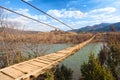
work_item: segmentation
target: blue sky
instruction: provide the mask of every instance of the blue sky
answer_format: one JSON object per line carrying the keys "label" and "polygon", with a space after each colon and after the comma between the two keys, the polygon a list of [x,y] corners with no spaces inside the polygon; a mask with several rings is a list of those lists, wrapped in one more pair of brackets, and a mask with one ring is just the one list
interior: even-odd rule
{"label": "blue sky", "polygon": [[[25,0],[28,2],[32,4],[46,12],[51,15],[61,20],[67,24],[71,26],[76,29],[79,28],[84,27],[88,25],[92,25],[102,23],[109,23],[120,22],[120,0]],[[62,29],[63,30],[68,30],[70,29],[45,15],[32,8],[24,3],[20,0],[0,0],[0,5],[8,8],[23,14],[28,16],[50,24]],[[22,25],[18,26],[28,30],[47,31],[51,30],[52,29],[44,25],[32,21],[27,19],[20,16],[14,15],[12,13],[8,13],[9,15],[8,20],[12,22],[16,22]]]}

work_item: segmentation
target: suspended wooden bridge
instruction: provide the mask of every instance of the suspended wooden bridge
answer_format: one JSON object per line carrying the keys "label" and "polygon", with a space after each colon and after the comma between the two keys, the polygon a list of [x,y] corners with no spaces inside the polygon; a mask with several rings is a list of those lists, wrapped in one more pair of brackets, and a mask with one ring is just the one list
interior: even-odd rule
{"label": "suspended wooden bridge", "polygon": [[88,40],[74,46],[69,47],[67,48],[54,53],[49,54],[44,56],[38,57],[34,59],[33,59],[23,62],[7,67],[0,70],[0,80],[33,80],[31,79],[35,78],[41,74],[42,74],[53,67],[57,65],[62,61],[66,59],[68,57],[74,54],[78,51],[83,47],[93,40],[95,36],[94,36]]}

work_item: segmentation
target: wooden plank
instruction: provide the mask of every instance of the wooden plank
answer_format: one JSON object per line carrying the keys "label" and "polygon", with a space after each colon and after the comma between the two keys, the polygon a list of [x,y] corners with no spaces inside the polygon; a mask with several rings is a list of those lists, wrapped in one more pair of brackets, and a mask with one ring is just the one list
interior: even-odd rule
{"label": "wooden plank", "polygon": [[62,57],[66,55],[65,53],[62,53],[58,51],[57,53],[56,51],[57,56],[58,56]]}
{"label": "wooden plank", "polygon": [[45,56],[42,58],[47,59],[54,61],[60,58],[61,57],[53,56]]}
{"label": "wooden plank", "polygon": [[59,57],[59,54],[52,54],[50,55],[45,55],[49,57],[49,56],[61,58],[60,57],[64,55],[60,55]]}
{"label": "wooden plank", "polygon": [[41,60],[37,58],[33,60],[36,61],[47,64],[49,64],[51,63],[43,60]]}
{"label": "wooden plank", "polygon": [[0,80],[14,80],[14,79],[0,72]]}
{"label": "wooden plank", "polygon": [[21,71],[25,74],[30,73],[28,72],[32,72],[38,69],[40,69],[40,67],[36,66],[26,63],[22,64],[21,64],[14,66],[14,68]]}
{"label": "wooden plank", "polygon": [[20,77],[21,76],[25,74],[23,73],[22,72],[11,67],[6,67],[8,68],[2,69],[1,73],[2,72],[11,76],[14,78]]}
{"label": "wooden plank", "polygon": [[53,62],[55,60],[51,60],[47,58],[41,57],[40,57],[37,59],[43,60],[49,62]]}
{"label": "wooden plank", "polygon": [[34,61],[29,61],[28,63],[41,67],[41,68],[47,65],[48,64],[43,63],[33,60]]}
{"label": "wooden plank", "polygon": [[54,60],[52,60],[45,58],[38,58],[39,60],[43,60],[47,62],[51,62],[50,63],[54,62]]}
{"label": "wooden plank", "polygon": [[47,55],[47,57],[56,58],[61,58],[61,56],[51,55]]}
{"label": "wooden plank", "polygon": [[64,54],[59,54],[56,52],[57,53],[46,55],[47,56],[55,56],[58,57],[56,56],[61,57],[67,55],[63,53]]}
{"label": "wooden plank", "polygon": [[50,57],[46,57],[47,59],[55,61],[59,59],[61,58],[56,58]]}
{"label": "wooden plank", "polygon": [[65,53],[63,54],[67,53],[71,53],[71,51],[66,50],[68,51],[64,50],[61,50],[63,51],[57,51],[60,53]]}

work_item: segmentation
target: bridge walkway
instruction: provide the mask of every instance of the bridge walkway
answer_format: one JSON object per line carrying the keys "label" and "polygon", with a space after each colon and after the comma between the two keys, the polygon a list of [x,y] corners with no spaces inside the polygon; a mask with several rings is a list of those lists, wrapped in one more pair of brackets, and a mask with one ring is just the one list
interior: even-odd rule
{"label": "bridge walkway", "polygon": [[12,65],[12,66],[7,67],[0,70],[0,80],[32,80],[32,79],[37,77],[39,75],[44,73],[49,69],[50,69],[55,66],[59,64],[60,62],[64,60],[68,57],[74,54],[83,47],[93,40],[95,36],[94,36],[88,40],[85,41],[81,43],[74,46],[69,47],[65,49],[58,51],[57,52],[46,55],[39,57],[27,61]]}

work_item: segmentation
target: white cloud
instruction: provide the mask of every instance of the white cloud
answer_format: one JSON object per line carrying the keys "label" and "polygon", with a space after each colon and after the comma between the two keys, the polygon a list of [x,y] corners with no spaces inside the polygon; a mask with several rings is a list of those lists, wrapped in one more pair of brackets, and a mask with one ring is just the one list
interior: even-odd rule
{"label": "white cloud", "polygon": [[116,8],[112,7],[107,7],[105,8],[95,9],[89,12],[89,14],[105,14],[103,13],[107,14],[110,14],[115,12],[116,10]]}
{"label": "white cloud", "polygon": [[113,7],[106,7],[104,8],[94,9],[88,12],[82,14],[84,14],[84,17],[81,18],[77,20],[72,20],[68,22],[70,24],[76,27],[77,28],[84,27],[88,25],[92,25],[102,23],[112,23],[119,22],[120,21],[120,17],[119,14],[115,14],[117,13],[117,9]]}
{"label": "white cloud", "polygon": [[85,14],[78,10],[70,10],[63,9],[59,10],[49,10],[47,13],[56,17],[61,18],[73,18],[77,19],[81,18],[85,16]]}
{"label": "white cloud", "polygon": [[8,21],[13,22],[17,22],[21,24],[22,25],[28,24],[30,21],[29,19],[22,17],[18,16],[20,17],[10,18],[8,18]]}
{"label": "white cloud", "polygon": [[43,20],[43,21],[47,20],[47,17],[44,15],[38,15],[39,20]]}
{"label": "white cloud", "polygon": [[[58,18],[65,19],[69,20],[68,19],[68,18],[73,20],[74,19],[79,19],[77,20],[82,19],[80,20],[84,19],[89,20],[89,19],[94,20],[101,20],[102,18],[102,21],[104,17],[108,18],[106,17],[110,18],[111,15],[114,15],[112,14],[116,12],[116,8],[112,7],[104,7],[106,8],[95,9],[85,13],[78,10],[68,10],[64,9],[60,10],[49,10],[47,13]],[[75,21],[70,21],[73,22]]]}
{"label": "white cloud", "polygon": [[[72,9],[68,10],[64,9],[58,10],[48,10],[47,13],[51,15],[57,17],[55,18],[60,18],[62,21],[71,26],[76,26],[73,28],[78,28],[83,27],[88,25],[92,25],[97,24],[104,22],[111,22],[111,23],[120,21],[120,17],[119,19],[120,16],[115,14],[117,11],[117,9],[113,7],[106,7],[104,8],[94,9],[88,12],[82,12],[78,10]],[[53,28],[49,28],[49,27],[42,24],[40,24],[31,20],[27,19],[23,17],[18,16],[14,18],[9,18],[9,21],[13,21],[13,22],[15,21],[21,23],[21,24],[26,26],[25,30],[26,29],[33,30],[48,31],[52,29]],[[40,21],[48,23],[54,25],[59,28],[66,30],[70,29],[68,28],[67,27],[63,25],[58,22],[54,22],[56,21],[50,18],[45,15],[32,15],[29,13],[29,9],[18,9],[17,12],[18,12],[25,15],[33,18],[36,19],[40,20]]]}
{"label": "white cloud", "polygon": [[64,15],[60,12],[63,12],[63,10],[59,11],[60,10],[49,10],[47,13],[56,17],[63,17]]}
{"label": "white cloud", "polygon": [[[82,12],[78,10],[68,10],[64,9],[60,10],[49,10],[47,13],[59,18],[63,21],[69,25],[70,25],[76,28],[84,27],[88,25],[92,25],[102,23],[112,23],[120,21],[120,17],[117,13],[116,15],[117,11],[117,8],[113,7],[106,7],[102,8],[94,9],[88,12]],[[62,28],[65,29],[67,28]],[[66,27],[65,25],[64,27]],[[68,27],[67,29],[69,29]]]}
{"label": "white cloud", "polygon": [[120,4],[120,0],[112,0],[111,4],[106,4],[110,6],[117,7],[119,10]]}
{"label": "white cloud", "polygon": [[65,20],[67,24],[68,22],[68,26],[69,25],[77,27],[75,28],[82,27],[89,25],[98,24],[104,22],[113,22],[117,21],[116,22],[120,20],[118,16],[116,15],[115,14],[117,10],[116,8],[112,7],[106,7],[104,8],[94,9],[88,12],[82,12],[78,10],[68,10],[64,9],[58,10],[49,10],[47,13],[58,18],[59,18],[65,22]]}
{"label": "white cloud", "polygon": [[21,9],[21,8],[16,11],[17,12],[23,14],[31,18],[44,21],[48,19],[47,18],[45,15],[32,15],[29,13],[29,9]]}
{"label": "white cloud", "polygon": [[[25,25],[27,25],[33,21],[31,20],[21,16],[15,15],[14,16],[11,12],[11,15],[9,12],[10,17],[8,19],[9,22],[13,22],[14,23],[15,22],[21,24],[21,25],[17,27],[19,27]],[[24,15],[28,16],[35,19],[38,19],[38,16],[37,15],[33,15],[29,14],[29,9],[19,9],[15,12],[17,12]]]}
{"label": "white cloud", "polygon": [[29,17],[36,19],[38,19],[38,15],[32,15],[29,13],[29,9],[21,9],[21,8],[16,11],[17,12],[21,14],[23,14]]}
{"label": "white cloud", "polygon": [[[91,11],[86,13],[86,18],[93,20],[100,20],[101,21],[108,20],[108,23],[109,21],[110,16],[113,20],[114,20],[113,14],[115,17],[116,8],[112,7],[105,7],[107,8],[103,8],[91,10]],[[113,18],[112,18],[112,17],[113,17]]]}
{"label": "white cloud", "polygon": [[[10,17],[8,17],[7,21],[8,19],[8,22],[12,23],[16,23],[15,26],[16,24],[18,28],[20,28],[24,27],[25,30],[33,30],[40,31],[38,30],[43,31],[49,31],[53,29],[53,28],[48,27],[50,26],[44,25],[42,24],[34,21],[21,16],[15,15],[14,15],[11,13],[9,13]],[[21,9],[21,8],[17,10],[18,11],[15,11],[19,13],[27,16],[41,21],[41,22],[50,23],[52,22],[47,20],[48,18],[44,15],[32,15],[29,13],[29,9]]]}

